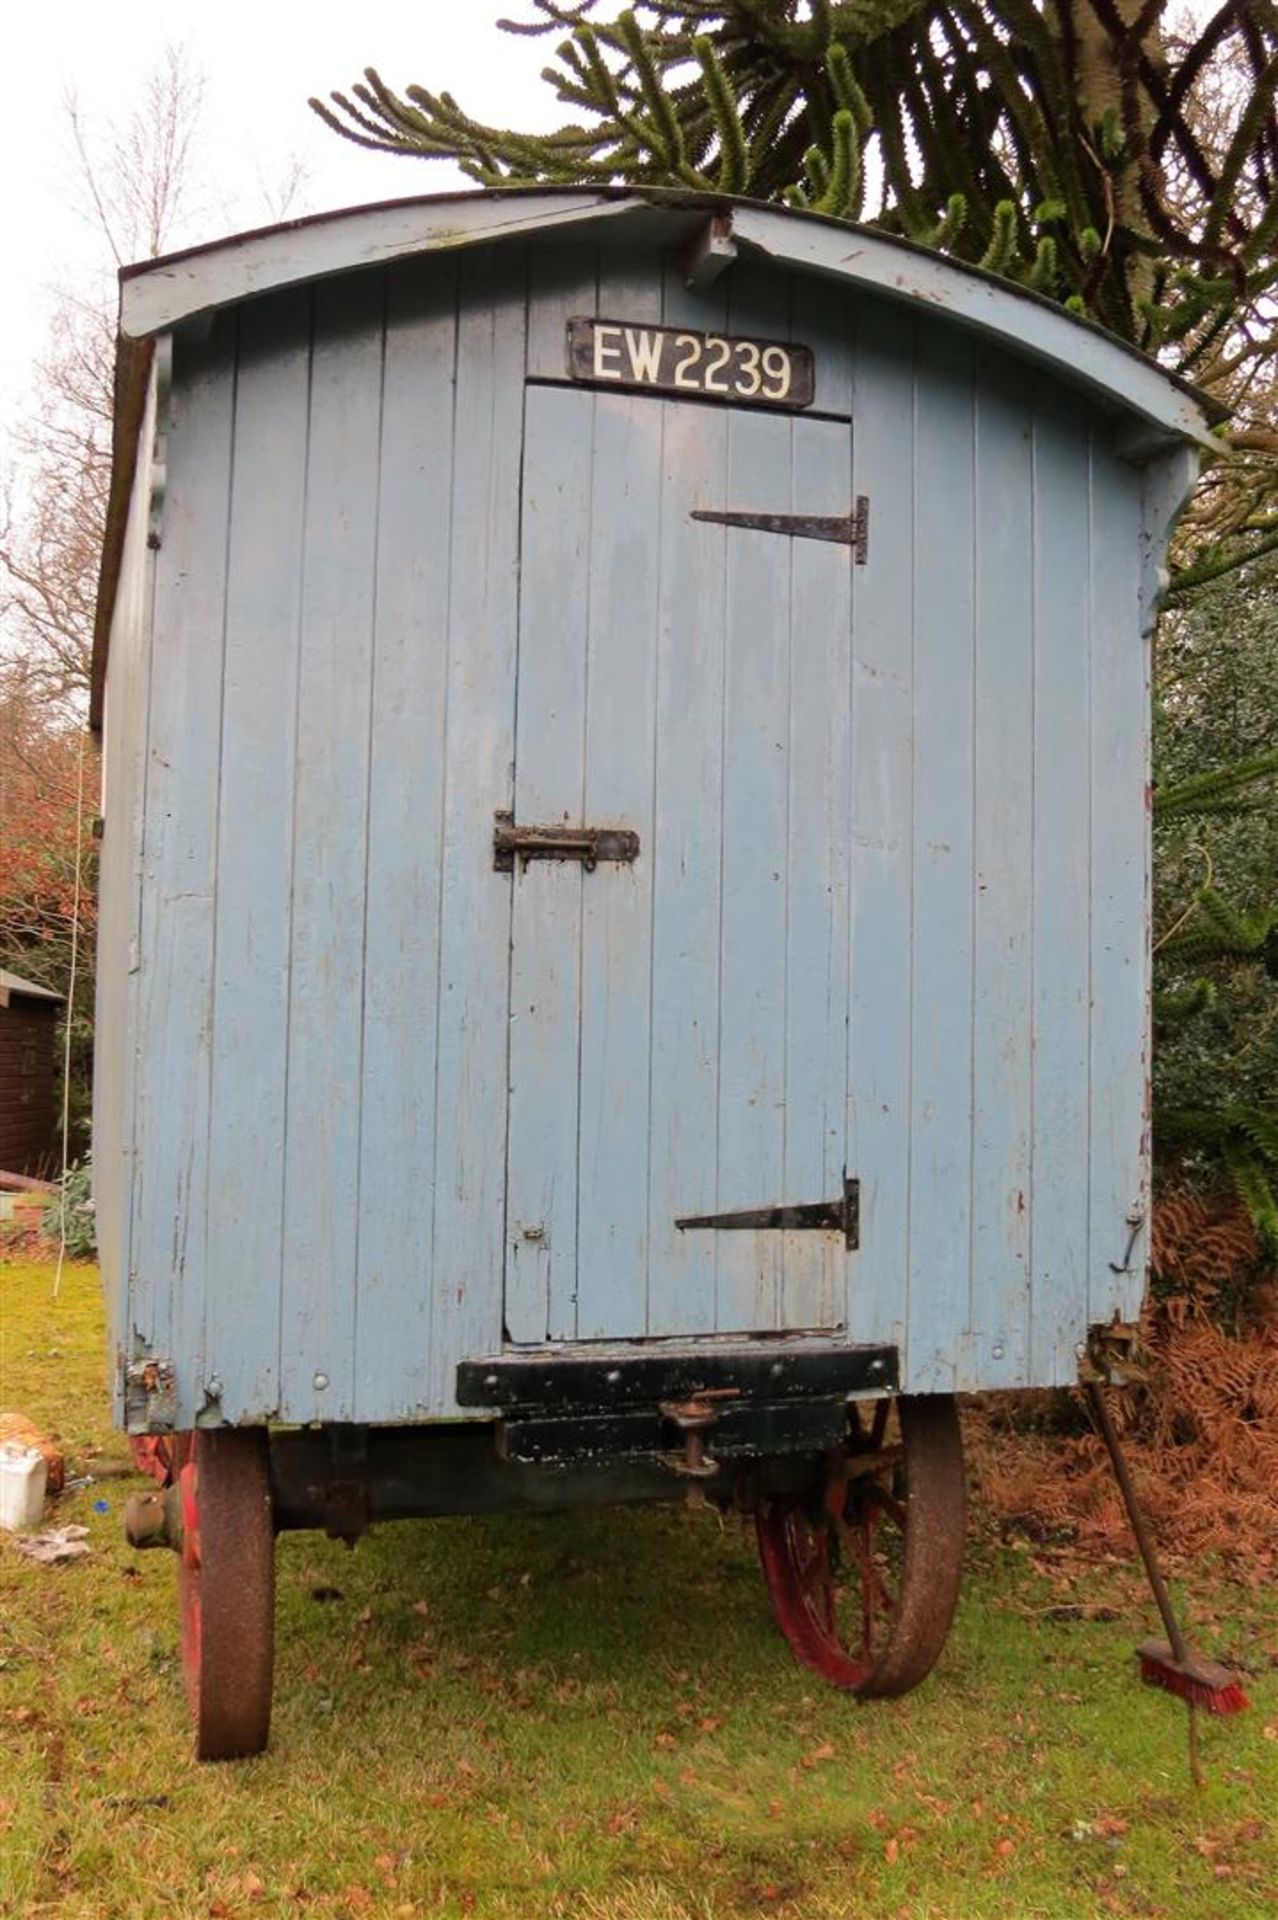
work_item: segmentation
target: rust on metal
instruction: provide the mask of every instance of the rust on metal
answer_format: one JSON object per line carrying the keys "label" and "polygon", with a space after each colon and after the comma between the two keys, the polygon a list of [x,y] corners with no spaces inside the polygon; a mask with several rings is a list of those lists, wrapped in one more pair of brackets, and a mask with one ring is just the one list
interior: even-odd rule
{"label": "rust on metal", "polygon": [[793,538],[805,538],[846,545],[852,548],[855,565],[867,565],[869,534],[869,497],[860,494],[851,513],[844,515],[823,515],[741,510],[693,509],[690,516],[695,520],[749,530],[769,532]]}
{"label": "rust on metal", "polygon": [[700,1391],[687,1400],[662,1402],[659,1409],[662,1417],[676,1427],[683,1437],[683,1449],[665,1455],[667,1464],[680,1477],[696,1480],[713,1478],[719,1472],[719,1463],[706,1448],[706,1434],[718,1422],[722,1401],[736,1397],[736,1390],[730,1387]]}
{"label": "rust on metal", "polygon": [[495,817],[494,842],[494,870],[504,872],[513,871],[517,861],[525,869],[531,860],[577,860],[589,873],[601,862],[626,864],[634,861],[640,850],[639,835],[632,830],[618,827],[517,825],[509,812],[498,812]]}
{"label": "rust on metal", "polygon": [[711,1214],[678,1217],[674,1223],[678,1230],[705,1229],[720,1231],[771,1230],[808,1231],[836,1231],[842,1234],[848,1250],[855,1250],[859,1243],[859,1180],[845,1175],[842,1194],[838,1199],[813,1203],[773,1205]]}

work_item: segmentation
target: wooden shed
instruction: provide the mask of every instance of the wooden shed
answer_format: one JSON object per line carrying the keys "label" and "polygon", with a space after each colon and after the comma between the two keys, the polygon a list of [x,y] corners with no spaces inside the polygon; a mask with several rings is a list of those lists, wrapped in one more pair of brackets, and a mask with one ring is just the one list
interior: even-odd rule
{"label": "wooden shed", "polygon": [[51,1171],[55,1154],[55,1041],[58,1016],[65,1002],[62,996],[0,967],[0,1170],[27,1176],[45,1176]]}
{"label": "wooden shed", "polygon": [[449,196],[331,214],[130,269],[123,278],[117,454],[93,696],[107,756],[95,1145],[99,1245],[112,1299],[120,1413],[135,1431],[310,1424],[360,1431],[466,1420],[509,1437],[531,1405],[598,1414],[620,1395],[666,1404],[670,1382],[747,1396],[753,1364],[840,1398],[1068,1383],[1090,1329],[1137,1314],[1148,1225],[1149,645],[1167,534],[1209,442],[1206,402],[1144,359],[1045,300],[882,235],[807,215],[676,192],[567,189]]}

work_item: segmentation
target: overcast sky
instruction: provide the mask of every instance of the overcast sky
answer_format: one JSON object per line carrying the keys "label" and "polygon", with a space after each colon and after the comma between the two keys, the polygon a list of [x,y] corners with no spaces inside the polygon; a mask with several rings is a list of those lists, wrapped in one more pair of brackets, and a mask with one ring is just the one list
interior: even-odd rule
{"label": "overcast sky", "polygon": [[518,39],[495,30],[498,15],[528,16],[519,0],[256,0],[27,0],[9,0],[0,39],[6,85],[0,124],[0,213],[3,219],[4,272],[0,316],[0,420],[7,425],[30,391],[33,361],[47,336],[52,289],[83,274],[102,246],[83,216],[63,101],[73,89],[92,135],[114,116],[124,118],[165,45],[182,45],[206,79],[200,229],[175,236],[182,245],[266,219],[261,181],[277,185],[296,156],[308,170],[299,211],[312,211],[465,185],[454,167],[369,153],[337,138],[306,107],[307,96],[349,85],[370,64],[398,89],[412,80],[454,92],[470,112],[497,123],[547,126],[566,116],[538,77],[554,41]]}

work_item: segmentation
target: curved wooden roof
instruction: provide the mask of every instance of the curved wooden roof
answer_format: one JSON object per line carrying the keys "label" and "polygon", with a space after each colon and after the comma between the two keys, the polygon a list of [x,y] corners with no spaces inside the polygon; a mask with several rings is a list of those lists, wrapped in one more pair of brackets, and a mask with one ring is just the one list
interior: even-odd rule
{"label": "curved wooden roof", "polygon": [[427,252],[592,229],[591,238],[620,245],[645,238],[690,243],[713,215],[735,251],[943,313],[959,326],[1042,366],[1142,425],[1141,441],[1189,440],[1211,448],[1207,427],[1221,416],[1214,402],[1096,326],[1015,284],[872,229],[768,204],[668,189],[568,187],[473,191],[392,201],[333,212],[235,236],[125,269],[121,275],[120,333],[126,340],[141,340],[195,317],[277,288]]}

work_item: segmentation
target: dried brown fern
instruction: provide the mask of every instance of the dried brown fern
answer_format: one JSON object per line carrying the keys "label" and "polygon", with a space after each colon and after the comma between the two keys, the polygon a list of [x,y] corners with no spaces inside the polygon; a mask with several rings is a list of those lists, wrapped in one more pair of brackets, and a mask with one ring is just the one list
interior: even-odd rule
{"label": "dried brown fern", "polygon": [[[1111,1398],[1115,1420],[1123,1434],[1137,1488],[1166,1548],[1175,1556],[1216,1552],[1249,1577],[1278,1564],[1278,1283],[1262,1266],[1252,1223],[1235,1199],[1181,1193],[1164,1196],[1154,1214],[1153,1259],[1156,1287],[1143,1316],[1144,1363],[1140,1376]],[[1071,1534],[1082,1545],[1127,1551],[1127,1524],[1101,1440],[1081,1426],[1081,1395],[1040,1397],[1033,1412],[1021,1395],[1009,1418],[1008,1404],[975,1415],[974,1465],[980,1494],[996,1515]],[[1237,1307],[1228,1329],[1211,1316],[1225,1297]],[[1043,1433],[1045,1401],[1058,1431]]]}

